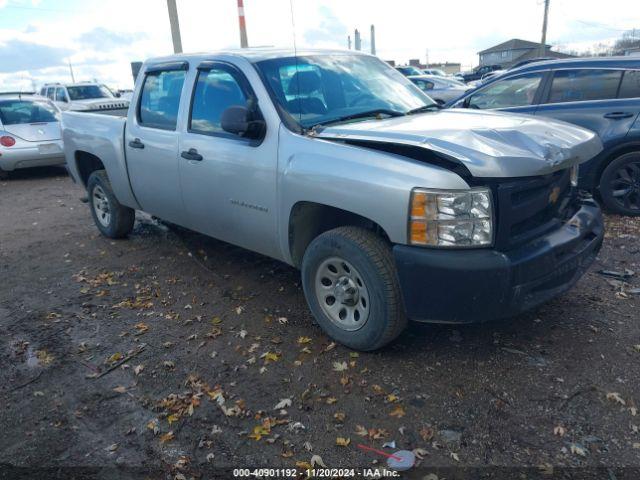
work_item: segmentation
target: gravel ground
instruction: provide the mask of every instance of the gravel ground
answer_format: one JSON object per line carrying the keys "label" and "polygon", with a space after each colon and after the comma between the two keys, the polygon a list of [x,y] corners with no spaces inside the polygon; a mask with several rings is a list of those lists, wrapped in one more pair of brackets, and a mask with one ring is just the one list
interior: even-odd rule
{"label": "gravel ground", "polygon": [[[379,352],[359,355],[331,342],[313,322],[304,300],[297,271],[281,263],[184,230],[170,229],[141,214],[129,240],[113,241],[99,236],[86,205],[78,201],[84,192],[56,168],[17,173],[0,185],[0,464],[16,478],[52,478],[74,466],[92,478],[120,478],[153,473],[159,477],[232,478],[223,468],[248,467],[304,468],[319,461],[329,467],[368,468],[384,465],[385,457],[358,447],[358,443],[392,453],[389,443],[423,457],[405,477],[431,480],[461,478],[640,478],[640,417],[635,413],[640,396],[640,295],[632,290],[640,286],[640,220],[608,216],[608,234],[597,262],[572,291],[531,313],[504,322],[462,327],[413,325],[395,343]],[[639,272],[622,279],[601,274],[602,270]]]}

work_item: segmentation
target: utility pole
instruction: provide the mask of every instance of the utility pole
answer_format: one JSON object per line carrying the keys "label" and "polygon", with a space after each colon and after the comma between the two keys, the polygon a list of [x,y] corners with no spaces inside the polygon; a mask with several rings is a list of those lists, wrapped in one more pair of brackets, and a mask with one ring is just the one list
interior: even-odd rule
{"label": "utility pole", "polygon": [[75,83],[75,81],[73,69],[72,65],[69,59],[68,62],[72,83]]}
{"label": "utility pole", "polygon": [[540,56],[543,57],[546,55],[546,36],[547,32],[548,14],[550,0],[545,0],[544,11],[543,23],[542,32],[542,36],[540,48]]}
{"label": "utility pole", "polygon": [[182,53],[182,47],[179,23],[176,2],[176,0],[167,0],[167,4],[169,16],[172,38],[174,53]]}
{"label": "utility pole", "polygon": [[237,0],[238,13],[239,17],[240,41],[241,48],[248,48],[248,42],[246,28],[246,24],[244,12],[243,0]]}

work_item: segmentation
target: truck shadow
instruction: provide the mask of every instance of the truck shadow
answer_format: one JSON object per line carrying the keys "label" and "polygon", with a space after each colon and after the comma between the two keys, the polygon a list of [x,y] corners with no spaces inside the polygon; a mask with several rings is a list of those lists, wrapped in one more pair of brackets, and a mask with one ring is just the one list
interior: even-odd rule
{"label": "truck shadow", "polygon": [[[544,339],[555,336],[571,336],[578,322],[583,323],[582,317],[589,317],[588,306],[573,294],[568,293],[533,311],[511,318],[476,324],[437,324],[410,322],[407,329],[396,341],[377,352],[367,355],[404,358],[427,355],[446,358],[475,359],[492,356],[499,348],[505,348],[514,355],[520,355],[531,364],[544,364],[545,360],[533,353]],[[330,341],[315,323],[308,309],[300,283],[300,274],[298,270],[279,261],[174,225],[168,225],[147,216],[138,219],[134,233],[139,238],[164,236],[163,241],[173,241],[185,254],[185,261],[193,261],[201,266],[201,275],[210,276],[227,285],[227,291],[231,292],[240,287],[258,301],[264,311],[289,311],[288,329],[294,338],[312,333],[325,337]]]}
{"label": "truck shadow", "polygon": [[38,167],[19,169],[9,172],[7,178],[0,181],[4,182],[37,180],[50,178],[67,176],[68,174],[65,168],[61,166],[49,166],[47,167]]}

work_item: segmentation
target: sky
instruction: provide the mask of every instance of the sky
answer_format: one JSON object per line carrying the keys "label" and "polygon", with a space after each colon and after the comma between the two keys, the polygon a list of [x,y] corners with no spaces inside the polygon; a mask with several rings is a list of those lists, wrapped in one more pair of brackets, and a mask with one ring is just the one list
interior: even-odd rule
{"label": "sky", "polygon": [[[368,50],[370,25],[375,23],[377,55],[384,59],[404,63],[413,58],[435,62],[460,62],[466,69],[478,64],[477,52],[512,38],[540,41],[544,0],[392,0],[244,0],[249,46],[290,47],[332,48],[346,48],[348,35],[358,28],[362,34],[363,50]],[[115,88],[132,88],[130,62],[173,53],[166,0],[0,0],[0,91],[16,88],[30,88],[49,81],[70,82],[70,62],[77,80],[98,80]],[[626,30],[637,28],[640,38],[640,11],[635,0],[550,0],[547,42],[561,49],[584,50],[600,42],[611,43]],[[184,52],[213,51],[239,47],[239,38],[236,0],[177,0]]]}

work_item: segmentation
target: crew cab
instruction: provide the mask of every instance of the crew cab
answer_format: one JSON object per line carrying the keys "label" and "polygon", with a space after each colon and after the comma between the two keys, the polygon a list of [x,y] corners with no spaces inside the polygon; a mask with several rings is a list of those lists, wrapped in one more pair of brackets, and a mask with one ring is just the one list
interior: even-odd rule
{"label": "crew cab", "polygon": [[131,232],[138,209],[170,222],[286,262],[301,269],[303,290],[314,318],[329,336],[356,350],[374,350],[397,338],[409,319],[430,322],[469,323],[512,316],[567,291],[580,277],[601,248],[604,226],[598,204],[575,188],[579,164],[598,154],[603,147],[594,132],[562,122],[494,112],[442,109],[406,77],[375,57],[357,52],[310,50],[245,49],[220,53],[179,55],[148,60],[142,67],[126,118],[79,112],[63,112],[63,135],[67,165],[74,179],[87,188],[91,212],[98,229],[109,238],[125,237]]}

